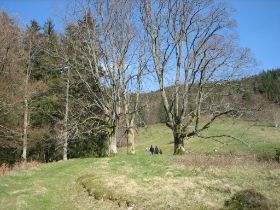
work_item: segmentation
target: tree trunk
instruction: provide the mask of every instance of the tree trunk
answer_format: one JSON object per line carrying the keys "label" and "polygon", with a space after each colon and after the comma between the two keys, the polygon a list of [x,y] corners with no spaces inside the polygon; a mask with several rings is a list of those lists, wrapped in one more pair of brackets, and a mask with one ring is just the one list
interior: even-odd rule
{"label": "tree trunk", "polygon": [[135,154],[135,133],[133,128],[128,128],[127,133],[127,154]]}
{"label": "tree trunk", "polygon": [[63,149],[63,160],[67,160],[67,156],[68,142],[68,120],[69,104],[69,75],[70,71],[68,66],[67,71],[67,75],[66,92],[66,101],[65,108],[64,125],[64,132],[63,136],[64,140]]}
{"label": "tree trunk", "polygon": [[28,103],[27,96],[25,96],[24,103],[25,108],[24,115],[23,131],[23,148],[22,157],[24,161],[26,160],[27,156],[27,136],[28,120]]}
{"label": "tree trunk", "polygon": [[108,137],[107,141],[108,147],[106,154],[108,156],[112,156],[117,155],[117,137],[116,133],[117,127],[115,121],[107,117],[106,122],[107,120],[107,131]]}
{"label": "tree trunk", "polygon": [[173,133],[174,141],[174,155],[181,155],[185,153],[184,143],[184,139],[181,135],[180,133],[175,133],[177,132]]}
{"label": "tree trunk", "polygon": [[63,136],[64,140],[63,149],[63,160],[67,160],[67,155],[68,141],[68,135],[67,131],[64,131],[64,135]]}
{"label": "tree trunk", "polygon": [[117,155],[117,143],[116,132],[113,132],[109,134],[109,146],[108,144],[109,148],[108,148],[109,150],[109,156],[113,156]]}
{"label": "tree trunk", "polygon": [[24,161],[26,160],[27,156],[27,142],[28,118],[29,111],[28,98],[28,90],[29,80],[29,76],[30,70],[28,65],[26,72],[25,84],[24,91],[24,113],[23,130],[23,148],[22,157]]}

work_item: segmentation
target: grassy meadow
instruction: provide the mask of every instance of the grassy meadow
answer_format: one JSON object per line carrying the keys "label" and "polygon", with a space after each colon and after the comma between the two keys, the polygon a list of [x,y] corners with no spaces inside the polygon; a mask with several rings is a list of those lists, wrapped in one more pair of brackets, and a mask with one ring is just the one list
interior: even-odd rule
{"label": "grassy meadow", "polygon": [[[139,130],[137,136],[137,154],[133,156],[127,156],[125,148],[119,150],[119,156],[107,158],[96,158],[74,159],[65,162],[61,161],[54,163],[44,164],[32,169],[10,172],[4,176],[0,176],[0,209],[129,209],[219,209],[223,207],[225,200],[230,198],[235,192],[245,189],[255,189],[268,198],[272,209],[280,209],[280,164],[275,161],[267,161],[274,158],[275,148],[280,148],[280,129],[258,125],[251,122],[237,120],[221,119],[203,134],[203,136],[229,134],[238,138],[245,143],[228,138],[204,139],[194,138],[185,142],[187,153],[182,156],[173,156],[172,133],[162,124],[153,125]],[[151,156],[144,150],[151,145],[156,145],[163,150],[163,154]]]}

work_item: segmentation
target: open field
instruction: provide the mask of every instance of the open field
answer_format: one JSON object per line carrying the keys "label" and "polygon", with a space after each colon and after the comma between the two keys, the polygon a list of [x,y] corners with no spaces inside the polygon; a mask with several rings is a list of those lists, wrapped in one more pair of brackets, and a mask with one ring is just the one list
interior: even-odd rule
{"label": "open field", "polygon": [[[12,172],[0,178],[0,209],[126,209],[131,206],[135,209],[219,209],[223,207],[224,201],[237,191],[244,189],[256,189],[269,199],[272,209],[280,209],[280,164],[275,161],[263,161],[268,159],[272,159],[276,148],[280,148],[280,129],[256,125],[250,122],[240,121],[233,121],[226,119],[219,121],[203,135],[219,135],[227,133],[239,138],[247,144],[230,139],[215,139],[227,143],[223,144],[210,139],[201,139],[195,138],[186,143],[187,155],[173,157],[172,152],[172,134],[165,126],[160,124],[140,129],[137,138],[137,156],[126,156],[126,149],[121,149],[117,157],[105,158],[97,158],[75,159],[64,162],[45,164],[32,169]],[[159,146],[163,151],[163,155],[151,156],[144,149],[152,144]]]}

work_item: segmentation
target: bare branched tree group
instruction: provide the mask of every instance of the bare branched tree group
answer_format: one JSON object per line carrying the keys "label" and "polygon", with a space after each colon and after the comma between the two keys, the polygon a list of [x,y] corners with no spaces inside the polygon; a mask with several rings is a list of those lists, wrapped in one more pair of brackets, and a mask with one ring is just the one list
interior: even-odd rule
{"label": "bare branched tree group", "polygon": [[[210,104],[207,100],[207,108],[212,117],[206,122],[201,120],[201,116],[206,100],[214,95],[214,91],[218,85],[233,78],[236,74],[238,70],[248,63],[249,59],[248,54],[248,50],[237,48],[235,40],[231,36],[230,31],[234,25],[227,8],[224,4],[217,2],[200,0],[186,1],[182,0],[174,1],[170,0],[156,1],[151,1],[145,0],[140,3],[141,18],[145,32],[149,35],[147,42],[150,47],[150,53],[153,59],[153,67],[155,71],[160,89],[165,111],[167,115],[167,126],[172,130],[174,138],[174,154],[179,154],[184,152],[184,139],[197,135],[202,131],[208,128],[216,118],[234,111],[235,109],[228,104],[217,104],[217,100]],[[174,81],[170,84],[174,87],[172,95],[167,95],[166,90],[166,78],[170,74]],[[194,101],[190,100],[194,97]]]}
{"label": "bare branched tree group", "polygon": [[[194,136],[198,136],[219,117],[236,113],[238,107],[232,106],[224,97],[219,98],[217,93],[228,84],[229,80],[240,75],[240,70],[250,62],[248,49],[239,48],[233,30],[235,23],[232,19],[229,8],[219,1],[199,0],[148,0],[138,1],[94,0],[80,1],[72,1],[69,11],[70,17],[65,20],[66,26],[64,34],[54,33],[52,22],[48,21],[43,28],[45,32],[40,32],[41,28],[34,22],[24,31],[19,29],[13,21],[3,12],[0,17],[1,24],[0,39],[0,67],[1,81],[9,74],[10,83],[18,85],[19,94],[12,94],[6,90],[9,84],[1,84],[1,92],[5,93],[1,99],[0,109],[6,111],[15,104],[20,104],[23,119],[22,130],[9,128],[1,124],[1,134],[18,134],[17,138],[22,139],[22,158],[27,159],[29,128],[39,126],[48,130],[42,140],[44,142],[54,139],[43,147],[43,158],[49,155],[51,150],[60,151],[64,160],[79,154],[89,145],[98,150],[99,155],[117,155],[118,131],[125,130],[127,154],[135,154],[135,140],[136,116],[140,109],[140,95],[145,86],[144,79],[155,77],[158,85],[167,119],[166,125],[172,130],[174,139],[174,154],[184,154],[184,140]],[[20,74],[22,79],[15,78],[13,74]],[[49,112],[41,109],[47,105]],[[43,116],[49,125],[42,121]]]}

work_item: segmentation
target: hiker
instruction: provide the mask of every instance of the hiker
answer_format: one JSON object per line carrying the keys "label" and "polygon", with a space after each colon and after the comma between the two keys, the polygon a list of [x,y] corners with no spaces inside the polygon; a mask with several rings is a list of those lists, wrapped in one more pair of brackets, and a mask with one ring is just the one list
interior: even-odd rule
{"label": "hiker", "polygon": [[155,154],[154,153],[154,149],[152,145],[151,144],[150,151],[151,155]]}
{"label": "hiker", "polygon": [[159,154],[159,150],[157,146],[155,148],[155,154]]}
{"label": "hiker", "polygon": [[162,155],[162,150],[160,148],[159,153],[160,154]]}

